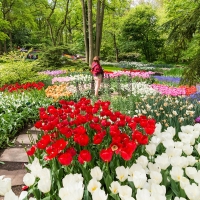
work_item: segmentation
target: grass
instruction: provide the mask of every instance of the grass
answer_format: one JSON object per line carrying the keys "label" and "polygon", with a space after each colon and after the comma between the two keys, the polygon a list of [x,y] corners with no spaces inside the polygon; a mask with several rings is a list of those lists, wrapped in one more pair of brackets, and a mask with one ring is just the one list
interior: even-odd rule
{"label": "grass", "polygon": [[117,66],[107,65],[102,65],[102,68],[107,71],[117,71],[121,70],[121,68]]}

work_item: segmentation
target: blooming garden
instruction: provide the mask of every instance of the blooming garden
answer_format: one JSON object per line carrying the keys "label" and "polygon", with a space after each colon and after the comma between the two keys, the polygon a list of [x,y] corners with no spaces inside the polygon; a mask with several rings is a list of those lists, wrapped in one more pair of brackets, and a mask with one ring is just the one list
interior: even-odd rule
{"label": "blooming garden", "polygon": [[15,199],[34,200],[83,200],[159,200],[200,200],[200,166],[199,162],[200,148],[200,122],[199,118],[200,114],[199,94],[195,86],[189,86],[179,85],[180,77],[170,76],[154,76],[155,71],[143,68],[134,70],[105,71],[104,81],[102,85],[100,99],[94,99],[92,92],[93,87],[91,74],[86,72],[70,73],[64,70],[44,71],[49,77],[50,85],[40,82],[5,85],[0,88],[2,101],[0,105],[1,124],[0,148],[11,144],[11,140],[17,132],[31,122],[40,132],[37,141],[33,141],[32,147],[26,150],[29,160],[26,166],[27,172],[23,179],[25,185],[19,198],[12,192],[10,180],[0,175],[0,183],[4,187],[0,191],[5,200]]}

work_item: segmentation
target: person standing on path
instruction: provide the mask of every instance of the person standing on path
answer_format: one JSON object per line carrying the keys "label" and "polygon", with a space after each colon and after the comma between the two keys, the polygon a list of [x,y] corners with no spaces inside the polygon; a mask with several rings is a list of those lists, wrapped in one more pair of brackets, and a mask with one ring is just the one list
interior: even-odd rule
{"label": "person standing on path", "polygon": [[98,91],[100,87],[101,83],[103,79],[104,72],[103,69],[100,64],[100,58],[97,56],[96,55],[93,59],[92,65],[91,66],[91,70],[94,78],[95,84],[95,97],[98,97]]}

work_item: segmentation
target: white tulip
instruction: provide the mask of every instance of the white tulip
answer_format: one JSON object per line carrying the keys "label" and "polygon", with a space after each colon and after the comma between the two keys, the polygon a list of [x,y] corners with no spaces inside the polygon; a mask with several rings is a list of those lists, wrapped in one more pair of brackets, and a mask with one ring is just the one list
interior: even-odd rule
{"label": "white tulip", "polygon": [[155,135],[153,136],[152,137],[150,141],[150,144],[152,144],[156,145],[156,148],[161,142],[161,138]]}
{"label": "white tulip", "polygon": [[136,200],[132,197],[124,197],[126,198],[121,198],[121,200]]}
{"label": "white tulip", "polygon": [[137,171],[142,172],[140,173],[145,173],[145,171],[140,164],[133,164],[129,169],[129,176],[133,178],[134,177],[134,173]]}
{"label": "white tulip", "polygon": [[151,195],[154,196],[158,195],[158,194],[162,196],[165,196],[166,192],[166,187],[163,185],[161,185],[153,183],[151,185]]}
{"label": "white tulip", "polygon": [[184,142],[178,141],[174,142],[175,147],[174,145],[175,148],[180,148],[181,150],[184,144],[182,143]]}
{"label": "white tulip", "polygon": [[136,199],[139,200],[145,200],[143,199],[147,200],[150,200],[151,198],[151,193],[146,189],[139,189],[137,190]]}
{"label": "white tulip", "polygon": [[102,190],[98,188],[98,189],[93,192],[92,195],[92,199],[95,200],[107,200],[108,196],[108,194],[106,195],[104,190]]}
{"label": "white tulip", "polygon": [[111,184],[111,186],[109,188],[113,194],[117,194],[120,186],[119,182],[115,181],[114,180]]}
{"label": "white tulip", "polygon": [[199,184],[200,187],[200,169],[195,176],[194,179],[195,182]]}
{"label": "white tulip", "polygon": [[169,158],[166,153],[164,153],[158,156],[157,157],[156,159],[155,157],[155,162],[161,169],[166,170],[170,164]]}
{"label": "white tulip", "polygon": [[26,173],[23,178],[23,181],[25,185],[29,187],[33,185],[35,181],[35,176],[34,175],[30,173]]}
{"label": "white tulip", "polygon": [[25,166],[31,171],[31,175],[32,174],[36,177],[38,177],[38,173],[39,175],[41,170],[42,170],[42,166],[40,165],[39,160],[36,156],[31,164],[30,163],[26,165],[25,163]]}
{"label": "white tulip", "polygon": [[160,133],[161,133],[162,126],[161,123],[156,123],[156,127],[154,133],[154,135],[156,135]]}
{"label": "white tulip", "polygon": [[165,195],[162,195],[155,193],[151,195],[151,200],[167,200]]}
{"label": "white tulip", "polygon": [[67,175],[62,179],[63,187],[70,187],[68,186],[72,185],[77,182],[83,182],[83,179],[82,174],[69,174]]}
{"label": "white tulip", "polygon": [[188,156],[192,154],[193,150],[193,146],[192,146],[189,144],[185,144],[182,149],[183,149],[183,152]]}
{"label": "white tulip", "polygon": [[178,198],[180,197],[175,197],[174,200],[186,200],[186,199],[182,197]]}
{"label": "white tulip", "polygon": [[64,188],[60,188],[59,193],[59,197],[63,200],[70,199],[77,200],[81,200],[83,197],[84,190],[84,186],[83,186],[82,182],[77,182],[72,185],[68,187]]}
{"label": "white tulip", "polygon": [[162,174],[160,172],[152,171],[150,173],[150,177],[153,183],[160,184],[162,181]]}
{"label": "white tulip", "polygon": [[19,200],[18,195],[17,197],[11,189],[6,193],[5,192],[4,200]]}
{"label": "white tulip", "polygon": [[144,169],[147,167],[148,161],[147,157],[142,155],[141,156],[137,158],[136,163],[141,165]]}
{"label": "white tulip", "polygon": [[194,128],[192,125],[188,125],[184,126],[181,126],[181,131],[185,133],[189,133],[193,132]]}
{"label": "white tulip", "polygon": [[156,151],[156,147],[157,147],[155,144],[151,143],[145,146],[145,148],[146,152],[151,156],[153,156],[154,155]]}
{"label": "white tulip", "polygon": [[74,200],[81,200],[83,196],[80,192],[80,191],[75,190],[77,191],[71,190],[73,191],[68,191],[68,190],[66,191],[67,188],[60,188],[59,193],[60,194],[58,194],[61,199],[62,200],[69,200],[67,199]]}
{"label": "white tulip", "polygon": [[90,193],[92,194],[95,190],[100,189],[101,185],[101,183],[95,179],[91,179],[88,184],[87,188]]}
{"label": "white tulip", "polygon": [[120,166],[115,169],[117,177],[116,175],[117,180],[118,179],[122,182],[124,182],[128,177],[128,175],[129,169],[124,167],[125,166]]}
{"label": "white tulip", "polygon": [[200,155],[200,142],[197,146],[196,144],[195,147],[199,155]]}
{"label": "white tulip", "polygon": [[50,191],[51,187],[51,180],[47,178],[45,179],[40,179],[38,182],[38,188],[41,192],[46,193],[48,193]]}
{"label": "white tulip", "polygon": [[180,186],[183,190],[187,185],[191,184],[190,183],[189,179],[185,177],[181,177],[180,180]]}
{"label": "white tulip", "polygon": [[180,180],[183,176],[183,169],[177,166],[174,167],[173,166],[170,172],[171,178],[176,181],[180,181]]}
{"label": "white tulip", "polygon": [[[162,143],[163,145],[166,149],[172,147],[173,149],[174,145],[174,142],[172,138],[168,139],[165,139]],[[164,137],[164,136],[163,135],[163,137]]]}
{"label": "white tulip", "polygon": [[173,127],[168,127],[166,130],[167,133],[168,131],[171,135],[171,139],[172,138],[174,137],[176,133],[176,129]]}
{"label": "white tulip", "polygon": [[101,170],[97,165],[95,168],[94,166],[93,170],[92,168],[90,173],[92,177],[92,178],[98,180],[96,181],[100,181],[101,180],[103,176],[103,172]]}
{"label": "white tulip", "polygon": [[1,185],[0,190],[0,195],[2,196],[6,195],[4,194],[11,190],[11,179],[9,178],[4,178],[4,176],[0,176],[0,187]]}
{"label": "white tulip", "polygon": [[187,167],[189,164],[189,162],[185,156],[180,156],[182,157],[179,156],[175,156],[177,157],[172,157],[170,160],[170,162],[173,167],[177,166],[183,168]]}
{"label": "white tulip", "polygon": [[195,157],[193,156],[187,156],[188,164],[188,165],[193,166],[197,161]]}
{"label": "white tulip", "polygon": [[23,200],[28,194],[28,192],[26,191],[22,191],[19,197],[19,200]]}
{"label": "white tulip", "polygon": [[195,132],[196,131],[197,131],[199,135],[197,138],[200,136],[200,123],[196,123],[193,128]]}
{"label": "white tulip", "polygon": [[158,164],[149,162],[148,165],[148,167],[150,172],[153,171],[160,172],[161,170],[160,166]]}
{"label": "white tulip", "polygon": [[194,135],[181,132],[180,133],[179,131],[178,136],[183,143],[187,144],[194,145],[195,141],[195,136]]}
{"label": "white tulip", "polygon": [[189,159],[188,161],[187,157],[183,156],[181,156],[182,162],[182,168],[186,168],[189,164]]}
{"label": "white tulip", "polygon": [[135,187],[138,188],[143,188],[143,187],[147,180],[146,173],[144,173],[139,171],[135,171],[134,176],[132,177],[128,177],[128,180],[133,182]]}
{"label": "white tulip", "polygon": [[121,199],[125,199],[132,196],[132,188],[126,185],[122,186],[120,186],[119,189],[119,195]]}
{"label": "white tulip", "polygon": [[197,169],[194,167],[186,167],[185,170],[186,175],[191,179],[195,179],[194,178],[197,174]]}
{"label": "white tulip", "polygon": [[46,168],[43,168],[43,169],[39,171],[37,176],[41,179],[45,178],[46,180],[46,178],[49,179],[50,179],[50,169]]}
{"label": "white tulip", "polygon": [[185,192],[187,196],[190,200],[199,200],[200,198],[200,190],[198,186],[196,184],[192,183],[192,185],[187,185],[184,189]]}
{"label": "white tulip", "polygon": [[166,154],[167,154],[169,158],[179,156],[181,156],[182,152],[182,149],[178,148],[170,147],[166,149]]}
{"label": "white tulip", "polygon": [[36,198],[30,197],[29,200],[38,200]]}

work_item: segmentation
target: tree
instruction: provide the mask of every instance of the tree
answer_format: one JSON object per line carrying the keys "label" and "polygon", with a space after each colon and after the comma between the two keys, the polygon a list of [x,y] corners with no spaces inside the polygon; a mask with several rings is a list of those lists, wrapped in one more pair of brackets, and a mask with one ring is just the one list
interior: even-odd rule
{"label": "tree", "polygon": [[167,13],[167,22],[163,24],[163,26],[168,34],[168,45],[170,45],[173,47],[174,62],[178,62],[182,57],[184,51],[186,51],[189,46],[189,44],[192,40],[195,35],[199,32],[198,27],[199,27],[200,17],[199,12],[200,14],[200,5],[199,1],[193,0],[183,0],[173,0],[169,2],[165,0],[165,4],[168,15]]}
{"label": "tree", "polygon": [[198,65],[200,58],[200,39],[199,35],[200,31],[199,27],[200,23],[200,4],[199,0],[176,0],[178,1],[173,0],[169,3],[166,3],[168,10],[168,18],[169,20],[164,24],[165,28],[169,30],[169,34],[168,41],[175,44],[179,45],[179,53],[180,55],[179,59],[183,54],[183,52],[187,52],[187,49],[192,47],[192,44],[194,47],[194,43],[195,41],[195,46],[193,49],[193,56],[190,51],[191,60],[188,67],[185,70],[183,74],[181,83],[183,84],[187,84],[191,85],[196,83],[199,82],[200,72],[199,63]]}
{"label": "tree", "polygon": [[121,31],[120,27],[122,23],[122,18],[130,9],[130,4],[129,0],[124,1],[118,0],[111,0],[113,1],[108,1],[110,2],[106,4],[105,15],[104,24],[102,45],[101,48],[101,54],[109,60],[112,60],[110,61],[116,60],[118,63],[118,58],[120,50],[120,39]]}
{"label": "tree", "polygon": [[[128,15],[125,19],[122,28],[122,33],[124,40],[130,42],[132,45],[131,49],[132,48],[133,48],[140,53],[144,55],[146,60],[150,62],[155,61],[159,53],[159,48],[163,47],[162,46],[162,40],[160,39],[160,35],[157,28],[157,17],[155,13],[155,11],[150,5],[142,4],[132,9]],[[129,49],[127,49],[127,51],[132,51]],[[126,41],[125,44],[127,44]]]}
{"label": "tree", "polygon": [[[102,37],[102,33],[104,14],[105,4],[105,0],[97,0],[96,5],[96,13],[93,12],[93,7],[92,0],[81,0],[82,5],[83,21],[84,38],[86,39],[84,40],[85,44],[86,60],[90,65],[92,62],[92,61],[94,54],[98,56],[99,56],[100,52],[101,42]],[[94,14],[96,14],[96,27],[94,27],[93,18]],[[95,36],[95,37],[92,36],[96,35]]]}

